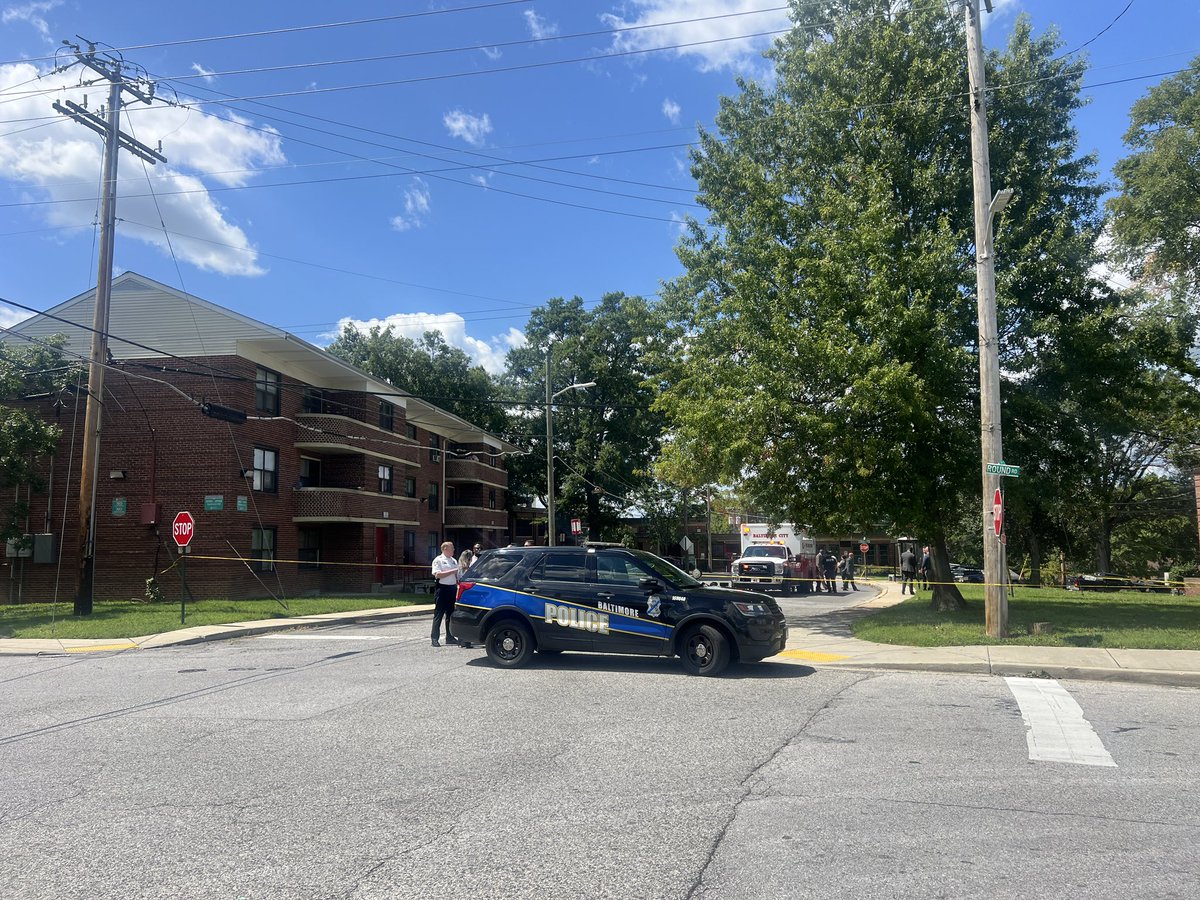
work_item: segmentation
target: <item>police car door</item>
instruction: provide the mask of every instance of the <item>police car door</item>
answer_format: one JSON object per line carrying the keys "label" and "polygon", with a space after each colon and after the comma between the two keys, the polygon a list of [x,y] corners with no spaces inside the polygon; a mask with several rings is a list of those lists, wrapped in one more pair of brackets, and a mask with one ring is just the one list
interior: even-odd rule
{"label": "police car door", "polygon": [[529,573],[531,592],[544,601],[543,615],[531,617],[539,645],[548,649],[575,650],[593,650],[593,630],[598,630],[599,622],[596,616],[592,587],[588,582],[585,571],[585,556],[583,550],[578,548],[549,549]]}
{"label": "police car door", "polygon": [[[641,567],[637,560],[625,554],[600,552],[596,555],[597,605],[599,613],[609,616],[607,634],[598,634],[595,638],[596,648],[608,651],[658,655],[663,652],[670,629],[659,621],[660,604],[652,601],[651,592],[642,584],[654,574]],[[653,605],[654,615],[649,614]]]}

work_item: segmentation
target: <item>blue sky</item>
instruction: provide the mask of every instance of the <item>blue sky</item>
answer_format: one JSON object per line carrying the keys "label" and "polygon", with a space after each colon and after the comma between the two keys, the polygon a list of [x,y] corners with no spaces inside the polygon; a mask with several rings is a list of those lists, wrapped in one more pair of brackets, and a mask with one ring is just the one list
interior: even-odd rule
{"label": "blue sky", "polygon": [[[53,99],[72,98],[96,111],[105,100],[103,87],[78,88],[80,67],[55,75],[47,57],[77,35],[121,49],[124,59],[159,79],[158,93],[183,105],[131,106],[122,125],[147,145],[161,143],[168,162],[148,170],[133,156],[122,154],[116,272],[131,269],[323,344],[341,321],[392,321],[412,335],[434,327],[494,372],[520,336],[530,310],[554,296],[582,296],[590,305],[608,291],[651,294],[680,270],[674,253],[681,217],[697,213],[685,146],[712,120],[720,96],[735,93],[734,76],[763,77],[768,33],[788,26],[782,0],[465,0],[266,4],[214,0],[181,8],[160,3],[0,0],[0,297],[43,310],[94,285],[99,137],[52,112]],[[1001,44],[1017,12],[1029,12],[1038,32],[1057,25],[1067,50],[1088,42],[1090,105],[1077,117],[1082,150],[1098,152],[1103,177],[1121,155],[1130,104],[1150,87],[1200,54],[1200,3],[1175,0],[998,0],[986,23],[985,44]],[[0,304],[0,325],[25,314]]]}

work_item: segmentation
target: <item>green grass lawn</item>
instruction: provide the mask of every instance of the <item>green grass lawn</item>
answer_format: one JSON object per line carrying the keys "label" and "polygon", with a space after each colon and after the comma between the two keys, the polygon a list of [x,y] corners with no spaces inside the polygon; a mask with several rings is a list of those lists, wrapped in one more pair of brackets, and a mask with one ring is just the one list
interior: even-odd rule
{"label": "green grass lawn", "polygon": [[[1009,596],[1009,639],[989,639],[985,633],[984,591],[981,586],[959,585],[968,606],[965,610],[949,613],[934,612],[930,607],[930,591],[919,591],[917,597],[854,622],[853,631],[857,638],[882,643],[929,647],[992,644],[1139,649],[1179,649],[1200,650],[1200,598],[1165,594],[1077,592],[1051,588],[1015,588],[1015,596]],[[1050,634],[1028,635],[1029,624],[1048,621],[1053,629]]]}
{"label": "green grass lawn", "polygon": [[433,602],[429,595],[402,594],[404,595],[289,599],[285,608],[275,600],[238,600],[210,599],[187,603],[185,625],[180,625],[180,607],[178,603],[152,603],[118,602],[96,603],[92,615],[78,618],[72,615],[72,603],[40,604],[0,605],[0,638],[128,638],[170,631],[185,627],[401,606]]}

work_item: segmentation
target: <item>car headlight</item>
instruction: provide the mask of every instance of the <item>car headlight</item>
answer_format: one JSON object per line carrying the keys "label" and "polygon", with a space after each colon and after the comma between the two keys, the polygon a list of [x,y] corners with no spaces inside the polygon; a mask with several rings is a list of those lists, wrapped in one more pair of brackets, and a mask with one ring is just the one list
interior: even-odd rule
{"label": "car headlight", "polygon": [[759,617],[769,615],[769,610],[765,604],[757,602],[744,602],[738,601],[733,604],[737,610],[747,617]]}

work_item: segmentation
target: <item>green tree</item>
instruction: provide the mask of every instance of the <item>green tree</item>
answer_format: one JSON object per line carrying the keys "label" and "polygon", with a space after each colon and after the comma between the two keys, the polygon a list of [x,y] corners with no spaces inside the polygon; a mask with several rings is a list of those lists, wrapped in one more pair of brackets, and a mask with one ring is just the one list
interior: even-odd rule
{"label": "green tree", "polygon": [[45,488],[38,466],[45,456],[53,452],[60,435],[60,429],[44,420],[36,411],[25,407],[26,398],[57,395],[76,369],[66,363],[55,345],[16,345],[0,342],[0,496],[5,497],[0,515],[0,540],[18,538],[27,531],[28,505],[24,498]]}
{"label": "green tree", "polygon": [[391,327],[374,326],[364,333],[350,323],[326,349],[331,353],[415,396],[453,413],[490,432],[501,435],[509,429],[510,423],[500,396],[499,386],[481,366],[474,364],[464,351],[448,344],[440,332],[427,331],[419,341],[395,334]]}
{"label": "green tree", "polygon": [[[880,0],[794,0],[795,27],[771,52],[778,78],[772,90],[741,81],[739,96],[722,100],[715,134],[703,133],[692,163],[709,226],[692,222],[678,252],[687,272],[668,287],[665,300],[676,326],[675,368],[661,403],[675,425],[663,471],[686,471],[709,483],[743,482],[755,506],[780,518],[839,532],[876,521],[926,537],[933,549],[936,582],[950,582],[945,539],[965,505],[978,507],[980,484],[977,341],[969,132],[961,19],[944,6],[896,4]],[[1097,193],[1089,158],[1078,158],[1071,114],[1079,105],[1080,60],[1054,58],[1055,35],[1035,39],[1022,18],[1006,50],[989,56],[989,83],[1043,79],[1024,90],[1000,91],[993,96],[993,181],[1018,191],[997,241],[1001,359],[1009,392],[1066,349],[1072,327],[1100,302],[1091,279]],[[934,590],[935,606],[961,605],[958,590],[948,585]]]}
{"label": "green tree", "polygon": [[564,518],[573,512],[586,519],[593,539],[614,533],[621,516],[639,503],[654,481],[651,465],[659,450],[663,417],[651,411],[658,375],[653,350],[664,332],[658,311],[642,297],[617,292],[606,294],[594,308],[586,310],[582,298],[555,298],[532,312],[525,331],[527,344],[509,352],[506,378],[511,391],[523,399],[529,412],[523,418],[527,438],[514,442],[539,449],[516,463],[526,484],[538,485],[538,495],[545,502],[545,364],[548,351],[552,356],[552,393],[573,384],[596,382],[593,388],[565,393],[554,402],[556,500]]}
{"label": "green tree", "polygon": [[1186,70],[1159,83],[1133,105],[1125,141],[1132,152],[1113,167],[1119,183],[1119,193],[1108,202],[1119,255],[1132,272],[1195,293],[1200,287],[1200,56]]}

